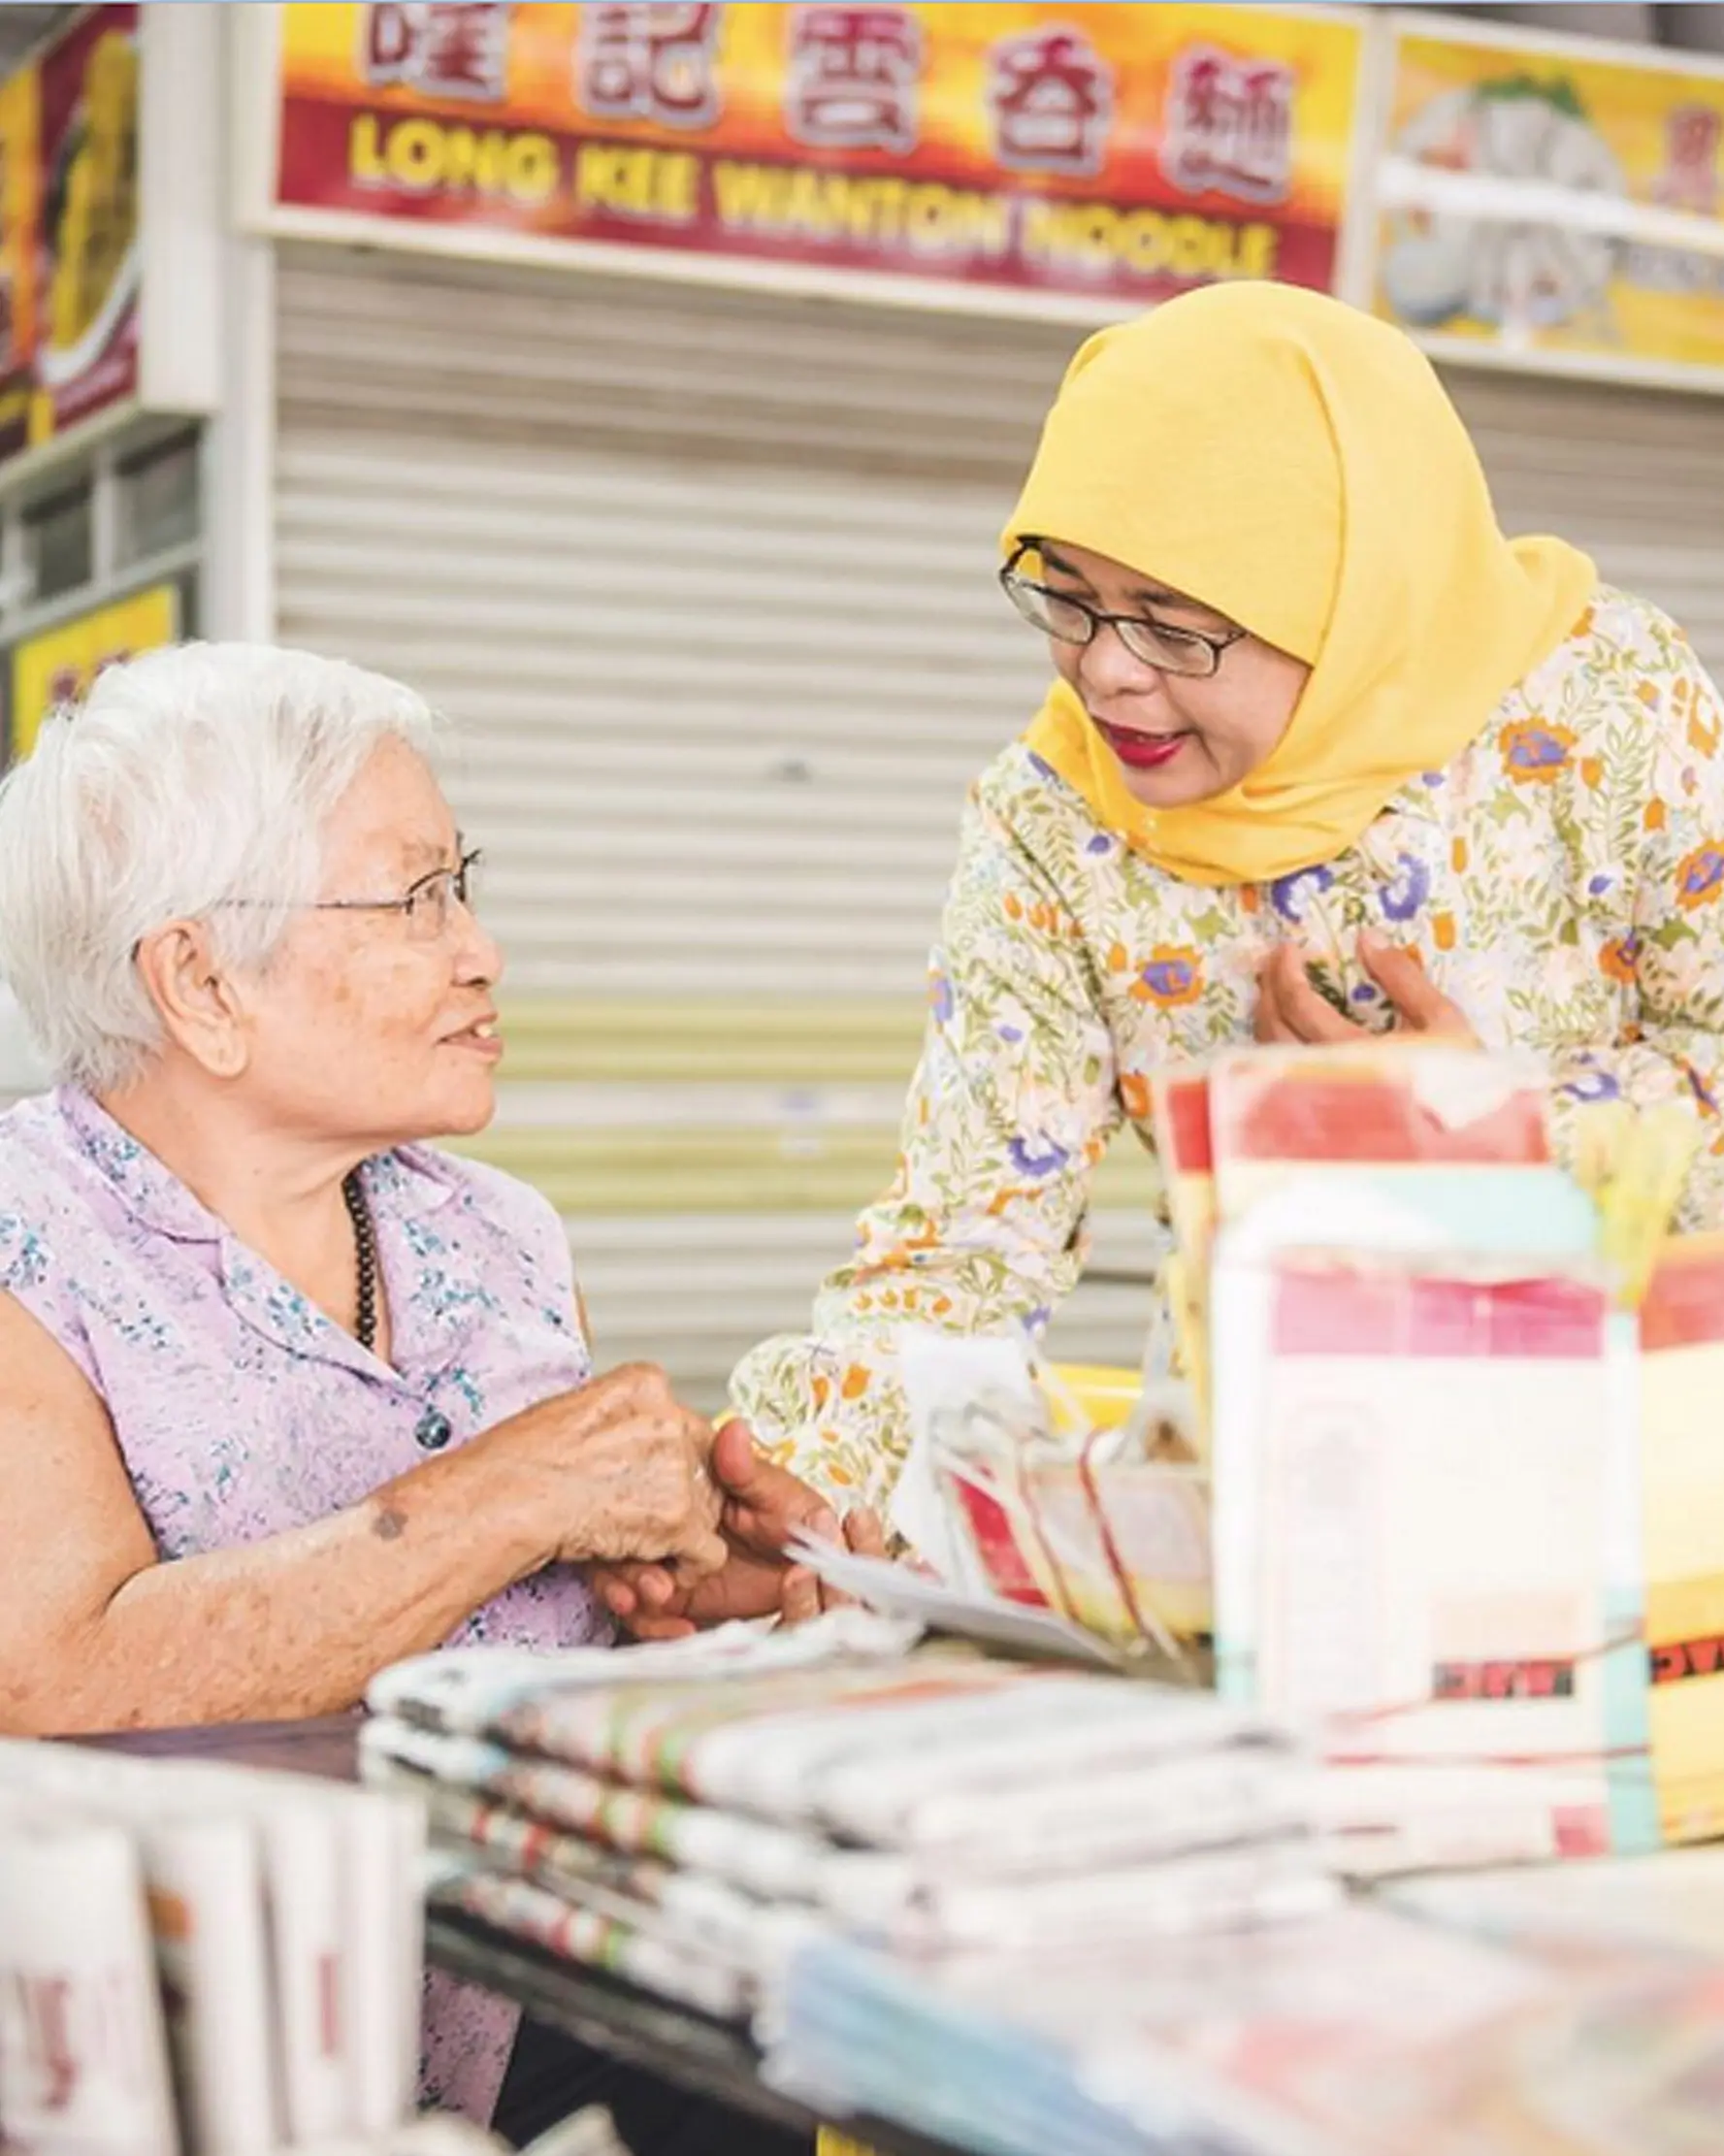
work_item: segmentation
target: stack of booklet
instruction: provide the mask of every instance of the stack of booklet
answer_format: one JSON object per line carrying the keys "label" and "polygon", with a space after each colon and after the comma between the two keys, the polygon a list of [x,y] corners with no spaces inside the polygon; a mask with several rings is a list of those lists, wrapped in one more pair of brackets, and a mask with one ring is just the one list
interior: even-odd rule
{"label": "stack of booklet", "polygon": [[796,1961],[770,2070],[781,2085],[830,2115],[884,2115],[992,2156],[1706,2156],[1719,2146],[1717,2094],[1724,2068],[1724,1966],[1687,1953],[1662,1954],[1572,1926],[1544,1938],[1524,1920],[1517,1936],[1477,1934],[1357,1904],[1298,1924],[1168,1941],[1153,1955],[1100,1944],[1043,1957],[1032,1985],[997,1963],[918,1970],[842,1942],[812,1943]]}
{"label": "stack of booklet", "polygon": [[864,1941],[909,1967],[1015,1969],[1027,1984],[1049,1953],[1106,1944],[1154,1958],[1166,1939],[1199,1928],[1271,1923],[1332,1906],[1338,1892],[1308,1828],[1310,1782],[1306,1759],[1256,1715],[1197,1691],[1128,1682],[1079,1668],[991,1659],[958,1643],[916,1645],[915,1627],[845,1609],[791,1633],[736,1628],[667,1647],[539,1654],[457,1650],[398,1666],[374,1682],[362,1749],[368,1780],[425,1798],[433,1830],[431,1899],[717,2016],[773,2027],[792,1959],[813,1938]]}
{"label": "stack of booklet", "polygon": [[1165,1082],[1162,1125],[1176,1160],[1187,1275],[1203,1284],[1186,1309],[1203,1372],[1212,1507],[1218,1682],[1224,1695],[1327,1730],[1326,1750],[1349,1768],[1328,1792],[1345,1868],[1361,1877],[1441,1865],[1636,1851],[1724,1825],[1724,1749],[1715,1733],[1724,1603],[1724,1509],[1701,1428],[1724,1360],[1724,1266],[1717,1248],[1665,1237],[1696,1137],[1680,1110],[1641,1117],[1618,1102],[1586,1113],[1572,1172],[1555,1162],[1543,1072],[1462,1050],[1389,1044],[1378,1050],[1224,1057],[1199,1078]]}
{"label": "stack of booklet", "polygon": [[50,2156],[268,2156],[278,2150],[389,2146],[416,2102],[422,1969],[424,1820],[417,1805],[314,1779],[201,1762],[150,1760],[45,1743],[0,1742],[0,2145]]}
{"label": "stack of booklet", "polygon": [[[1304,1731],[1331,1767],[1318,1804],[1338,1870],[1367,1879],[1424,1868],[1638,1851],[1724,1832],[1724,1492],[1709,1439],[1724,1368],[1724,1240],[1666,1237],[1696,1132],[1680,1109],[1639,1115],[1618,1101],[1586,1111],[1572,1167],[1557,1163],[1543,1071],[1450,1046],[1390,1043],[1222,1055],[1202,1070],[1160,1073],[1153,1092],[1178,1254],[1169,1278],[1184,1376],[1146,1385],[1139,1411],[1119,1428],[1094,1429],[1034,1351],[1012,1339],[909,1335],[901,1356],[915,1436],[890,1517],[905,1541],[959,1596],[1104,1642],[1119,1659],[1212,1670],[1220,1695]],[[883,1579],[850,1583],[885,1609],[902,1599]]]}

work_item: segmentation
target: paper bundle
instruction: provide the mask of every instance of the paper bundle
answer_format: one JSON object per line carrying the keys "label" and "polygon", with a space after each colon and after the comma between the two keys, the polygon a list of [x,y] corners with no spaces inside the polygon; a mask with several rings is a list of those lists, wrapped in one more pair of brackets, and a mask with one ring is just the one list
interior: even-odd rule
{"label": "paper bundle", "polygon": [[[1005,1601],[1194,1675],[1211,1644],[1221,1692],[1305,1727],[1338,1766],[1320,1799],[1341,1865],[1353,1875],[1643,1848],[1724,1826],[1724,1508],[1706,1432],[1724,1373],[1724,1243],[1665,1244],[1664,1229],[1695,1141],[1686,1118],[1603,1107],[1583,1125],[1578,1176],[1554,1162],[1543,1070],[1449,1046],[1396,1043],[1240,1054],[1156,1079],[1154,1097],[1179,1258],[1171,1282],[1186,1385],[1152,1383],[1124,1428],[1092,1429],[1047,1368],[1019,1342],[911,1335],[902,1357],[916,1438],[891,1512],[895,1529],[974,1614]],[[885,1584],[862,1590],[888,1609],[902,1598]]]}
{"label": "paper bundle", "polygon": [[1643,1445],[1643,1372],[1633,1314],[1686,1157],[1663,1124],[1618,1125],[1598,1153],[1591,1192],[1556,1167],[1549,1153],[1542,1074],[1468,1052],[1406,1047],[1222,1060],[1207,1078],[1215,1202],[1205,1305],[1211,1368],[1218,1679],[1224,1694],[1328,1726],[1327,1749],[1348,1768],[1325,1796],[1344,1868],[1364,1876],[1421,1867],[1643,1849],[1659,1840],[1645,1651],[1647,1553],[1641,1521],[1650,1461],[1669,1450]]}
{"label": "paper bundle", "polygon": [[[1590,1198],[1551,1163],[1542,1076],[1476,1055],[1401,1047],[1221,1058],[1208,1072],[1162,1072],[1154,1085],[1155,1118],[1178,1251],[1168,1281],[1185,1381],[1146,1383],[1137,1412],[1117,1427],[1094,1427],[1055,1370],[1021,1343],[1006,1339],[956,1340],[933,1331],[907,1333],[900,1356],[914,1443],[892,1503],[893,1526],[956,1590],[1046,1610],[1122,1647],[1190,1664],[1214,1632],[1216,1318],[1219,1265],[1289,1250],[1365,1257],[1381,1270],[1495,1264],[1509,1280],[1578,1266],[1596,1284],[1599,1219]],[[1242,1352],[1260,1359],[1262,1343],[1242,1351],[1230,1313],[1226,1374],[1230,1406]]]}
{"label": "paper bundle", "polygon": [[913,1644],[904,1626],[845,1610],[791,1634],[743,1630],[655,1649],[542,1656],[454,1652],[405,1664],[376,1681],[362,1749],[367,1778],[427,1798],[436,1846],[432,1899],[724,2019],[773,2020],[793,1955],[811,1936],[853,1936],[914,1963],[1014,1962],[1027,1976],[1045,1953],[1087,1942],[1152,1943],[1203,1925],[1262,1923],[1331,1904],[1336,1891],[1307,1827],[1309,1778],[1304,1758],[1254,1715],[1201,1694]]}

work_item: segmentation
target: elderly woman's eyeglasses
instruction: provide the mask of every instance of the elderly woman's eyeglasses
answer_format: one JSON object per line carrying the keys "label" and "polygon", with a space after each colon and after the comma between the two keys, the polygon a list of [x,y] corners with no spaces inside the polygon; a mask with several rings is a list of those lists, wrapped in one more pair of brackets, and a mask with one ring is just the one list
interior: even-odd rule
{"label": "elderly woman's eyeglasses", "polygon": [[331,910],[396,913],[402,916],[411,936],[417,940],[438,940],[447,929],[457,904],[470,911],[474,896],[475,871],[483,857],[476,849],[464,854],[455,867],[436,870],[417,880],[400,898],[375,900],[348,899],[318,901],[312,910]]}
{"label": "elderly woman's eyeglasses", "polygon": [[[295,910],[396,913],[401,916],[412,940],[437,941],[447,930],[457,905],[471,911],[474,897],[474,873],[483,857],[476,849],[463,855],[457,866],[435,870],[415,881],[402,897],[385,899],[338,899],[311,901]],[[257,899],[229,899],[226,904],[244,907],[268,906],[272,901]]]}
{"label": "elderly woman's eyeglasses", "polygon": [[1142,663],[1163,672],[1186,677],[1206,678],[1216,674],[1224,652],[1251,633],[1239,627],[1218,635],[1162,624],[1143,616],[1107,612],[1071,594],[1057,591],[1025,574],[1019,566],[1025,555],[1037,551],[1032,541],[1020,546],[998,575],[1001,586],[1021,616],[1036,629],[1061,642],[1087,646],[1104,625],[1113,627],[1127,651]]}

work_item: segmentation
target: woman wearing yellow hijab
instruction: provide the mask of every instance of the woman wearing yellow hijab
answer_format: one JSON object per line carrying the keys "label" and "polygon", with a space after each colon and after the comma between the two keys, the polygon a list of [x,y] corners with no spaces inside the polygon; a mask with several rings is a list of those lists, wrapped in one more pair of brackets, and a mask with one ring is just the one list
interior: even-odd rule
{"label": "woman wearing yellow hijab", "polygon": [[[1402,334],[1331,300],[1290,288],[1244,283],[1198,292],[1086,343],[1067,374],[1005,539],[1002,580],[1017,608],[1047,637],[1057,680],[1025,738],[1005,750],[974,791],[932,977],[931,1016],[895,1182],[862,1219],[856,1257],[822,1291],[812,1338],[767,1342],[736,1373],[736,1406],[818,1486],[879,1497],[904,1439],[893,1336],[906,1321],[975,1332],[1044,1316],[1076,1280],[1090,1172],[1123,1123],[1149,1144],[1150,1071],[1247,1039],[1355,1039],[1395,1027],[1531,1049],[1546,1061],[1559,1134],[1584,1099],[1676,1100],[1710,1122],[1724,1094],[1724,778],[1718,696],[1678,631],[1653,607],[1602,586],[1586,557],[1558,540],[1504,539],[1474,450],[1435,374]],[[1724,1226],[1724,1147],[1715,1140],[1690,1177],[1683,1225]]]}

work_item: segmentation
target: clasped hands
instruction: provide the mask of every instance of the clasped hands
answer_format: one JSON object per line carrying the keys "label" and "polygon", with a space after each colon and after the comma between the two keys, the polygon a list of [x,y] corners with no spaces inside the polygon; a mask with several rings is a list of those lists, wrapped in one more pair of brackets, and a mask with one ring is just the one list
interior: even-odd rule
{"label": "clasped hands", "polygon": [[[792,1623],[809,1618],[837,1600],[810,1570],[786,1555],[788,1543],[799,1533],[876,1556],[887,1554],[882,1525],[873,1512],[860,1508],[841,1519],[826,1499],[759,1453],[745,1424],[732,1419],[718,1429],[703,1459],[717,1529],[699,1560],[616,1560],[595,1563],[590,1574],[602,1602],[624,1627],[640,1639],[670,1640],[732,1619],[776,1616]],[[1293,943],[1282,943],[1260,964],[1253,1034],[1264,1043],[1339,1044],[1382,1037],[1335,1009],[1312,985],[1306,955]],[[1356,942],[1361,964],[1393,1010],[1396,1032],[1479,1046],[1465,1014],[1431,982],[1415,957],[1366,931]]]}
{"label": "clasped hands", "polygon": [[629,1632],[642,1640],[671,1640],[731,1620],[775,1616],[790,1623],[804,1621],[841,1600],[807,1568],[786,1557],[786,1546],[795,1533],[842,1545],[861,1554],[887,1555],[880,1519],[868,1509],[852,1510],[842,1520],[822,1496],[760,1454],[745,1423],[732,1419],[718,1428],[705,1463],[716,1502],[723,1561],[716,1569],[700,1569],[679,1562],[613,1562],[594,1565],[590,1575],[602,1604]]}

